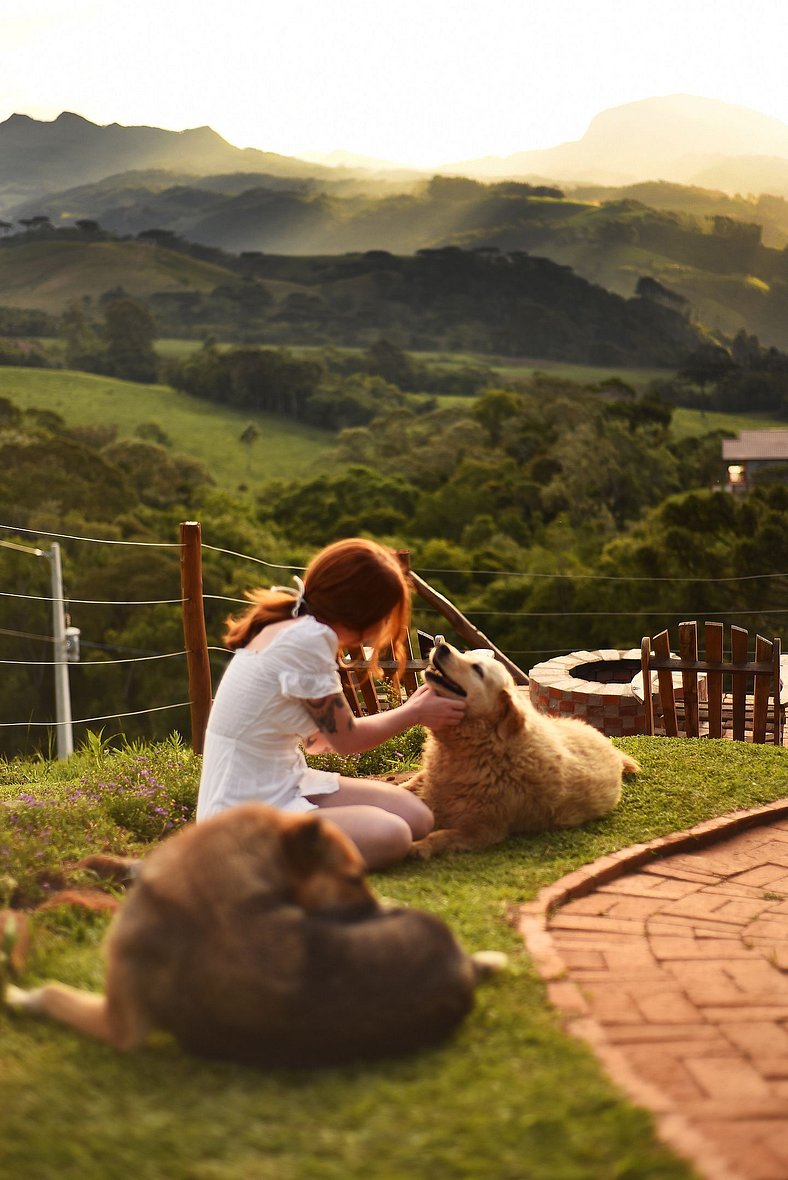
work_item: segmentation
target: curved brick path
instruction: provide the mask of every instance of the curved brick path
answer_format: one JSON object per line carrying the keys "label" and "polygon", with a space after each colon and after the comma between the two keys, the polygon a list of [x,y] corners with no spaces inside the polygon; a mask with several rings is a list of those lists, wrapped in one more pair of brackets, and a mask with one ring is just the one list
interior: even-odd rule
{"label": "curved brick path", "polygon": [[520,908],[520,930],[568,1030],[589,1042],[615,1081],[639,1104],[653,1111],[660,1136],[710,1180],[788,1180],[788,800],[753,811],[739,813],[603,858],[543,890],[536,901]]}

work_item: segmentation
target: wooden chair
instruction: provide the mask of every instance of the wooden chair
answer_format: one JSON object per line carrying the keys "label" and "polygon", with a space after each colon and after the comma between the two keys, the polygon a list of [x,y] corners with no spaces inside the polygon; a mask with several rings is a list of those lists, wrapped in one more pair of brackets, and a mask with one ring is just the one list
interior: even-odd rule
{"label": "wooden chair", "polygon": [[[383,682],[373,682],[368,675],[369,662],[362,646],[353,646],[345,649],[339,665],[344,694],[354,715],[360,716],[378,713],[392,707],[392,691],[396,692],[389,677],[397,667],[391,649],[384,653],[379,665],[387,679]],[[429,654],[434,644],[434,637],[418,630],[417,637],[419,656],[414,654],[410,632],[406,633],[407,660],[399,681],[399,699],[410,696],[420,686],[419,674],[427,667]]]}
{"label": "wooden chair", "polygon": [[[785,718],[785,701],[781,699],[780,669],[781,640],[755,636],[754,659],[748,659],[749,636],[747,631],[734,625],[730,629],[730,657],[726,659],[723,648],[723,623],[706,623],[704,629],[705,660],[698,659],[698,623],[684,622],[679,625],[679,656],[671,654],[668,630],[642,639],[641,654],[646,733],[673,736],[725,738],[762,743],[782,744]],[[681,687],[673,682],[678,673],[681,678]],[[656,671],[656,692],[651,679]]]}

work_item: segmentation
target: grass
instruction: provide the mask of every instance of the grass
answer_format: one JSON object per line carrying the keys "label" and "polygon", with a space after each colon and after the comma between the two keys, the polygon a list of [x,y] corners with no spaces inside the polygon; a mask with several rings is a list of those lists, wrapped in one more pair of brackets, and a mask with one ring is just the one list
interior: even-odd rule
{"label": "grass", "polygon": [[62,312],[70,300],[88,295],[95,299],[121,283],[126,293],[135,298],[144,298],[153,292],[195,290],[208,292],[233,276],[225,268],[192,258],[179,252],[160,250],[140,241],[104,242],[39,241],[0,251],[0,303],[42,309],[56,314]]}
{"label": "grass", "polygon": [[679,439],[691,436],[700,436],[715,430],[725,430],[738,435],[741,430],[786,429],[785,419],[770,417],[764,414],[709,412],[701,410],[678,407],[674,409],[671,426],[673,434]]}
{"label": "grass", "polygon": [[[101,422],[116,425],[120,437],[132,436],[140,424],[156,422],[171,440],[173,450],[203,462],[221,488],[234,492],[241,484],[252,488],[273,478],[298,478],[314,471],[334,446],[335,437],[332,433],[248,410],[237,410],[193,398],[163,385],[146,385],[72,371],[0,367],[0,394],[24,409],[37,408],[58,412],[69,426],[91,426]],[[249,423],[254,423],[260,434],[249,449],[239,442],[240,436]]]}
{"label": "grass", "polygon": [[[622,803],[611,816],[578,830],[513,840],[482,853],[458,855],[424,865],[406,863],[372,880],[379,894],[436,912],[452,925],[466,948],[506,949],[512,958],[511,970],[479,991],[477,1006],[454,1040],[442,1048],[403,1060],[310,1073],[256,1070],[188,1059],[163,1037],[127,1058],[55,1026],[0,1013],[0,1174],[16,1180],[108,1180],[133,1175],[141,1180],[420,1180],[480,1180],[690,1180],[693,1172],[655,1139],[649,1115],[624,1100],[583,1045],[565,1036],[507,916],[510,907],[533,897],[541,886],[606,853],[726,812],[771,801],[788,793],[788,764],[785,750],[724,742],[634,738],[618,743],[641,762],[644,773],[626,784]],[[136,765],[139,795],[143,764],[167,794],[193,797],[198,760],[175,744],[109,753],[96,742],[68,763],[11,763],[0,773],[0,799],[31,798],[25,817],[48,829],[50,846],[66,845],[63,860],[101,844],[139,846],[145,808],[127,830],[108,813],[120,781]],[[106,919],[57,908],[35,915],[35,949],[23,982],[30,985],[49,976],[94,989],[101,987],[100,943]],[[82,835],[59,800],[76,789],[98,793],[83,817]],[[0,826],[21,808],[0,806]],[[33,860],[42,842],[28,844]],[[1,826],[0,848],[10,846]]]}

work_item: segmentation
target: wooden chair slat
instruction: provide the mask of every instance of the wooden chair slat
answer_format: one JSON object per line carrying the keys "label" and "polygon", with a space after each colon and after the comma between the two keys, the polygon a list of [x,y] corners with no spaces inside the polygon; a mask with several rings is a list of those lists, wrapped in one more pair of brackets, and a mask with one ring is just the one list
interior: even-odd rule
{"label": "wooden chair slat", "polygon": [[643,693],[645,716],[644,732],[651,737],[654,733],[654,714],[650,664],[651,654],[651,641],[649,637],[644,637],[641,642],[641,670],[643,686]]}
{"label": "wooden chair slat", "polygon": [[779,637],[775,637],[773,644],[773,660],[772,683],[774,687],[773,710],[773,724],[776,742],[781,743],[785,711],[781,699],[781,673],[782,669],[781,658],[781,641]]}
{"label": "wooden chair slat", "polygon": [[[710,737],[721,738],[723,730],[722,719],[723,678],[722,671],[708,671],[706,675],[708,715],[708,731]],[[704,638],[706,661],[722,664],[724,653],[724,627],[722,623],[706,622],[704,630]]]}
{"label": "wooden chair slat", "polygon": [[400,683],[408,697],[418,688],[418,681],[412,665],[414,658],[414,652],[410,632],[408,631],[405,636],[406,656],[408,662],[403,670]]}
{"label": "wooden chair slat", "polygon": [[[683,702],[686,733],[688,737],[699,737],[698,688],[698,672],[683,666],[681,674],[682,678]],[[697,624],[692,622],[680,623],[679,630],[679,649],[682,662],[698,662],[698,652]]]}
{"label": "wooden chair slat", "polygon": [[365,653],[362,645],[348,645],[346,651],[353,663],[359,666],[358,674],[352,666],[346,669],[350,682],[356,693],[356,700],[360,696],[367,714],[375,714],[380,711],[377,695],[374,684],[366,673],[366,668],[362,671],[361,667],[365,662]]}
{"label": "wooden chair slat", "polygon": [[[733,734],[734,740],[745,741],[746,715],[747,673],[733,666],[731,670],[733,702]],[[731,629],[731,659],[732,665],[741,665],[747,661],[748,639],[748,631],[734,625]]]}
{"label": "wooden chair slat", "polygon": [[[752,729],[754,742],[764,742],[767,728],[770,694],[770,683],[766,677],[755,675],[753,693],[753,716]],[[755,642],[755,654],[756,660],[771,661],[774,648],[774,643],[757,634]]]}
{"label": "wooden chair slat", "polygon": [[[678,736],[678,725],[675,698],[673,686],[673,672],[668,667],[658,670],[658,684],[663,716],[663,723],[668,736]],[[668,631],[663,631],[653,638],[653,648],[655,655],[665,661],[670,660],[670,647]]]}

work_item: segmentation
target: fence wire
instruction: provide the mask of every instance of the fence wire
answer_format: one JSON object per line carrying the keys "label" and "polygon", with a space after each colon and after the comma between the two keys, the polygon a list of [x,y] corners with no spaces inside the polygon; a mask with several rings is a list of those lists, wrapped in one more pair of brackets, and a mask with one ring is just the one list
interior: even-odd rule
{"label": "fence wire", "polygon": [[[778,572],[720,577],[615,575],[559,572],[532,572],[520,570],[436,568],[429,567],[413,571],[422,574],[496,579],[545,580],[576,582],[651,583],[709,585],[775,581],[788,578],[788,573]],[[519,611],[469,609],[464,612],[469,618],[545,619],[550,618],[637,618],[662,617],[677,619],[701,615],[708,618],[752,616],[780,616],[788,614],[788,608],[755,608],[731,611],[706,611],[695,607],[685,610],[647,608],[631,611]],[[98,545],[182,550],[181,542],[139,541],[60,533],[0,523],[0,530],[11,534]],[[40,667],[101,668],[177,658],[189,655],[184,649],[176,652],[147,653],[131,657],[84,661],[0,659],[0,665]],[[141,607],[162,605],[183,606],[184,597],[155,599],[79,599],[64,595],[67,605],[127,607]],[[203,542],[201,552],[221,555],[271,569],[302,573],[305,567],[266,559]],[[74,725],[135,717],[188,707],[191,702],[186,701],[142,709],[71,720]],[[0,635],[52,644],[56,641],[50,636],[0,628]],[[0,591],[0,597],[35,602],[55,602],[52,596]],[[516,656],[566,655],[570,648],[548,649],[522,649],[509,653]],[[57,727],[57,721],[0,722],[0,728]],[[247,605],[248,599],[216,594],[205,594],[203,599],[237,605]],[[0,538],[0,546],[46,557],[46,551],[24,547]],[[208,651],[229,658],[231,654],[224,648],[209,646]],[[419,608],[428,614],[441,614],[433,607],[423,604]],[[107,650],[123,650],[109,645],[84,644]]]}

